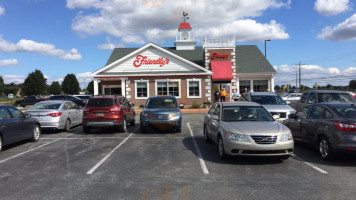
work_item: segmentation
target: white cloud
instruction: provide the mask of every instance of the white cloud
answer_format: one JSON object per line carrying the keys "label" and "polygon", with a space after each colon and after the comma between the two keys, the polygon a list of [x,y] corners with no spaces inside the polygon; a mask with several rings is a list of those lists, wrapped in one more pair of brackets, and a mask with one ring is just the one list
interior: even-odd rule
{"label": "white cloud", "polygon": [[[254,0],[246,1],[224,0],[213,0],[211,1],[201,0],[114,0],[67,0],[67,7],[71,9],[78,9],[79,11],[72,24],[72,29],[85,36],[87,35],[108,34],[122,39],[121,43],[127,43],[142,44],[147,41],[150,42],[162,42],[168,40],[174,39],[177,33],[177,29],[182,20],[182,14],[183,10],[189,13],[190,17],[189,22],[193,29],[193,33],[198,41],[205,37],[214,36],[224,37],[227,29],[231,33],[230,36],[235,35],[237,41],[263,41],[267,37],[270,39],[285,39],[290,36],[286,33],[283,26],[273,20],[269,23],[260,23],[250,18],[261,16],[265,11],[270,9],[289,8],[291,4],[291,0]],[[108,48],[111,46],[107,45],[99,48]]]}
{"label": "white cloud", "polygon": [[333,41],[344,41],[355,40],[356,38],[356,14],[354,14],[343,22],[334,27],[330,27],[330,26],[323,28],[321,32],[318,36],[319,39],[325,39]]}
{"label": "white cloud", "polygon": [[66,51],[61,49],[57,49],[54,45],[46,43],[40,43],[30,40],[22,39],[15,44],[10,42],[3,39],[1,35],[0,36],[0,50],[6,52],[31,52],[38,53],[42,55],[58,57],[63,60],[79,60],[82,58],[80,54],[77,49],[71,49],[70,51]]}
{"label": "white cloud", "polygon": [[91,75],[92,72],[84,72],[86,73],[82,73],[76,74],[76,77],[79,83],[80,87],[84,89],[85,88],[86,88],[89,83],[90,82],[94,79],[93,78]]}
{"label": "white cloud", "polygon": [[344,12],[350,9],[349,0],[317,0],[314,4],[314,9],[320,14],[324,16],[329,16],[336,15],[340,13]]}
{"label": "white cloud", "polygon": [[[325,68],[321,66],[315,65],[302,65],[301,82],[302,85],[308,85],[310,88],[315,82],[319,85],[325,85],[329,84],[334,85],[348,85],[350,80],[354,80],[356,75],[356,67],[350,67],[342,71],[336,68]],[[281,65],[279,66],[274,66],[274,68],[277,72],[277,75],[275,77],[275,84],[278,85],[287,85],[285,84],[295,85],[296,81],[297,72],[299,68],[296,64],[291,66],[287,65]]]}
{"label": "white cloud", "polygon": [[26,78],[26,76],[22,75],[4,75],[3,77],[2,75],[5,84],[15,83],[18,84],[23,83]]}
{"label": "white cloud", "polygon": [[5,8],[1,7],[0,8],[0,15],[4,15],[5,13]]}
{"label": "white cloud", "polygon": [[112,42],[110,37],[106,37],[106,42],[108,43],[97,45],[97,48],[101,50],[113,50],[115,48],[121,47],[125,47],[125,45],[121,43],[115,44]]}
{"label": "white cloud", "polygon": [[18,59],[8,59],[4,60],[0,60],[0,66],[4,66],[17,65],[19,64],[17,60]]}

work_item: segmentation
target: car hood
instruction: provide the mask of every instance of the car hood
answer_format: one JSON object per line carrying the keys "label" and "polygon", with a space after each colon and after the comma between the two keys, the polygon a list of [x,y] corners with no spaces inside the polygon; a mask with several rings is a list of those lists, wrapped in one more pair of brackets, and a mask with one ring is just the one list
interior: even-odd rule
{"label": "car hood", "polygon": [[241,122],[223,122],[224,129],[230,132],[235,133],[246,135],[267,135],[265,134],[278,135],[284,134],[290,132],[289,128],[282,124],[274,121],[247,121],[243,121]]}
{"label": "car hood", "polygon": [[295,112],[295,109],[288,105],[271,105],[263,104],[263,108],[264,106],[266,110],[270,112]]}
{"label": "car hood", "polygon": [[169,113],[176,112],[180,112],[180,109],[178,108],[144,108],[142,112],[157,113]]}

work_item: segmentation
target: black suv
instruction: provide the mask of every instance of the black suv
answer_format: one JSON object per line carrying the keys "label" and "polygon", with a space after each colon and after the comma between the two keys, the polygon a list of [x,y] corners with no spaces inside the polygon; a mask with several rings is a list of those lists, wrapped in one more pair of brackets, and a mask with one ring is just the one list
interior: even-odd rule
{"label": "black suv", "polygon": [[290,102],[290,106],[291,106],[297,110],[298,110],[308,105],[316,103],[323,103],[327,102],[338,103],[355,103],[355,99],[347,91],[327,90],[311,90],[303,92],[303,93],[299,101],[295,102]]}
{"label": "black suv", "polygon": [[71,101],[75,103],[81,107],[84,107],[86,105],[86,101],[83,100],[75,96],[71,95],[55,95],[48,98],[51,100],[66,100]]}

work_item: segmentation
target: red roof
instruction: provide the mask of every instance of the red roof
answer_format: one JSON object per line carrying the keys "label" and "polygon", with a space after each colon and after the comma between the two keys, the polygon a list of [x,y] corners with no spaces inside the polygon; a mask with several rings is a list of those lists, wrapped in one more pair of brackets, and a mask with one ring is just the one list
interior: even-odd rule
{"label": "red roof", "polygon": [[211,61],[211,71],[213,71],[212,80],[229,80],[233,79],[232,69],[232,65],[231,61]]}
{"label": "red roof", "polygon": [[178,28],[178,30],[183,29],[192,29],[189,23],[187,22],[182,22]]}

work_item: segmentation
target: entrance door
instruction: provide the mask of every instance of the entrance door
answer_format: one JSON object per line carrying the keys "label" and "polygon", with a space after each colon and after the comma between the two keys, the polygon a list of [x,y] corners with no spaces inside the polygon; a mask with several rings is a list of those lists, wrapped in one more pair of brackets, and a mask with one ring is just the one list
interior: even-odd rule
{"label": "entrance door", "polygon": [[104,88],[104,94],[107,95],[122,95],[121,92],[121,88]]}
{"label": "entrance door", "polygon": [[231,94],[231,83],[214,83],[212,84],[213,86],[213,92],[214,94],[216,90],[217,90],[221,91],[223,87],[224,89],[225,87],[226,95],[225,102],[230,102]]}

